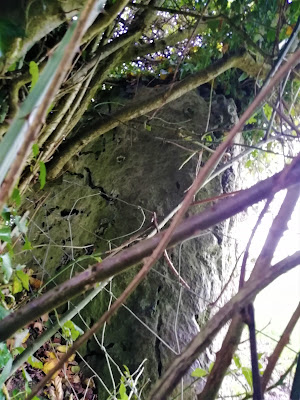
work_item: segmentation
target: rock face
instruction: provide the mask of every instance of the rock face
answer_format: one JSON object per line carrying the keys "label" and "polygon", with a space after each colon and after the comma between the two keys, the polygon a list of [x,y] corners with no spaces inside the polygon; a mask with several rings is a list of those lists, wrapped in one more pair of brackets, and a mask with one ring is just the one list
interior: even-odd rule
{"label": "rock face", "polygon": [[[33,251],[34,257],[30,262],[44,274],[44,280],[59,273],[56,282],[66,279],[96,261],[78,261],[70,266],[70,262],[81,256],[93,253],[100,254],[113,249],[132,237],[144,237],[154,229],[152,221],[154,211],[159,222],[182,200],[195,175],[200,153],[185,161],[192,155],[191,149],[200,152],[197,143],[205,131],[209,113],[208,103],[194,91],[171,103],[154,113],[117,128],[89,145],[73,159],[68,170],[56,181],[47,184],[43,192],[46,197],[35,217],[28,234],[33,246],[44,244]],[[164,259],[157,263],[148,276],[118,313],[98,336],[89,341],[82,352],[86,360],[100,376],[108,389],[113,392],[113,378],[117,387],[121,377],[116,364],[123,370],[125,364],[133,374],[145,358],[144,371],[137,384],[140,389],[148,382],[143,390],[144,395],[150,392],[152,383],[156,381],[166,369],[169,363],[199,331],[209,316],[206,305],[217,298],[234,265],[233,255],[234,242],[228,237],[232,224],[223,223],[195,239],[185,242],[168,252],[170,259],[191,289],[182,287]],[[138,268],[134,268],[116,277],[80,315],[89,326],[98,319],[109,306],[110,299],[122,292],[135,275]],[[237,117],[233,101],[222,96],[214,99],[209,125],[209,129],[232,124]],[[199,192],[197,199],[215,196],[234,188],[234,170],[225,175],[217,177]],[[207,368],[213,360],[212,349],[201,355],[183,382],[184,386],[191,382],[190,374],[195,367]],[[198,388],[191,386],[185,393],[184,399],[193,399]],[[133,101],[152,93],[154,89],[142,88]],[[99,399],[107,399],[109,394],[99,381]],[[27,206],[42,198],[40,191],[36,197],[29,196]],[[189,214],[201,211],[200,205],[190,209]],[[81,130],[88,124],[87,120],[82,123]],[[104,106],[96,109],[102,114]],[[83,324],[78,317],[76,323]]]}

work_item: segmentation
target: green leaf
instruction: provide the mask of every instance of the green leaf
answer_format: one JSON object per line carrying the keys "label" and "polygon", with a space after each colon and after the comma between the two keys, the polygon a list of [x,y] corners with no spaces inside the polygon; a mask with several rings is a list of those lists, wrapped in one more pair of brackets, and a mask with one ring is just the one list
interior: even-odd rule
{"label": "green leaf", "polygon": [[266,103],[263,107],[264,112],[268,120],[270,120],[270,119],[272,115],[272,108]]}
{"label": "green leaf", "polygon": [[36,158],[38,156],[39,152],[39,146],[37,144],[33,144],[32,149],[34,158]]}
{"label": "green leaf", "polygon": [[37,63],[33,61],[32,60],[29,64],[29,72],[32,78],[30,91],[32,91],[36,84],[38,80],[39,76],[39,69]]}
{"label": "green leaf", "polygon": [[253,388],[252,381],[252,373],[251,369],[246,367],[242,367],[242,372],[245,378],[251,389]]}
{"label": "green leaf", "polygon": [[209,365],[208,372],[210,373],[214,365],[214,362],[213,362]]}
{"label": "green leaf", "polygon": [[[9,378],[12,367],[13,359],[11,355],[10,356],[10,357],[7,362],[6,362],[4,367],[0,376],[0,387],[2,387],[2,386],[7,379]],[[1,349],[0,352],[1,354]]]}
{"label": "green leaf", "polygon": [[27,362],[33,367],[39,369],[43,369],[43,363],[35,357],[33,356],[29,356],[29,359],[28,357]]}
{"label": "green leaf", "polygon": [[235,364],[238,369],[242,368],[241,367],[241,364],[240,359],[238,355],[234,355],[233,359]]}
{"label": "green leaf", "polygon": [[0,305],[0,320],[1,320],[7,316],[10,312],[4,308],[4,307]]}
{"label": "green leaf", "polygon": [[16,71],[15,70],[17,66],[17,62],[15,62],[11,65],[10,66],[8,69],[9,73],[10,72]]}
{"label": "green leaf", "polygon": [[22,292],[23,288],[21,280],[15,275],[13,279],[13,283],[12,292],[14,294]]}
{"label": "green leaf", "polygon": [[0,342],[0,368],[3,368],[10,359],[12,359],[12,357],[10,352],[7,347],[7,346],[4,342]]}
{"label": "green leaf", "polygon": [[81,328],[80,328],[71,321],[67,321],[63,326],[62,328],[62,332],[63,336],[67,339],[72,339],[74,342],[78,337],[78,336],[83,334],[84,333]]}
{"label": "green leaf", "polygon": [[245,80],[248,76],[248,74],[244,72],[243,72],[239,78],[238,81],[241,82]]}
{"label": "green leaf", "polygon": [[13,191],[13,192],[11,196],[12,201],[16,203],[17,206],[20,206],[21,202],[21,196],[19,191],[18,188],[15,188]]}
{"label": "green leaf", "polygon": [[31,243],[28,239],[26,235],[25,240],[25,242],[22,248],[22,250],[32,250],[33,248]]}
{"label": "green leaf", "polygon": [[246,125],[249,124],[253,124],[257,122],[257,120],[254,114],[246,123]]}
{"label": "green leaf", "polygon": [[22,284],[23,288],[25,288],[28,292],[29,290],[29,277],[24,271],[20,270],[16,271],[16,273],[17,276],[20,280]]}
{"label": "green leaf", "polygon": [[80,372],[80,366],[78,365],[73,365],[75,366],[71,366],[71,369],[72,373],[77,374]]}
{"label": "green leaf", "polygon": [[251,168],[252,164],[253,164],[252,160],[248,160],[245,164],[246,169],[247,168]]}
{"label": "green leaf", "polygon": [[12,268],[11,257],[9,253],[5,253],[5,254],[1,256],[1,269],[3,273],[3,279],[4,283],[8,283],[11,277],[13,270]]}
{"label": "green leaf", "polygon": [[194,370],[191,375],[193,377],[200,377],[198,378],[204,377],[208,375],[208,372],[203,369],[199,368],[198,368]]}
{"label": "green leaf", "polygon": [[0,240],[10,243],[11,243],[11,228],[9,227],[2,227],[4,228],[0,228]]}
{"label": "green leaf", "polygon": [[6,206],[4,206],[1,214],[2,217],[5,222],[10,222],[10,217],[11,215],[10,208]]}
{"label": "green leaf", "polygon": [[55,104],[56,103],[52,102],[47,111],[47,117],[48,115],[52,110]]}
{"label": "green leaf", "polygon": [[16,347],[13,349],[13,355],[17,355],[22,354],[23,351],[25,351],[25,348],[20,346]]}
{"label": "green leaf", "polygon": [[45,187],[46,179],[46,168],[44,162],[41,161],[39,162],[40,170],[39,178],[40,182],[40,188],[43,189],[44,185]]}
{"label": "green leaf", "polygon": [[151,125],[146,124],[145,127],[147,131],[151,132],[151,128],[152,130]]}
{"label": "green leaf", "polygon": [[121,382],[119,390],[120,398],[122,400],[127,400],[128,398],[127,394],[126,393],[126,388],[123,382],[122,384]]}

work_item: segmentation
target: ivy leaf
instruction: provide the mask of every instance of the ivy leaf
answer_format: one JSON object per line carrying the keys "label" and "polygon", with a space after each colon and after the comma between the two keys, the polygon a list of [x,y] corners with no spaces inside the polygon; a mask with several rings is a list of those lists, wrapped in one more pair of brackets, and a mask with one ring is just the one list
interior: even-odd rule
{"label": "ivy leaf", "polygon": [[32,250],[33,248],[31,242],[27,239],[29,238],[25,237],[25,242],[22,248],[22,250]]}
{"label": "ivy leaf", "polygon": [[22,292],[23,288],[21,280],[16,276],[18,275],[15,275],[13,279],[13,282],[12,293],[15,294]]}
{"label": "ivy leaf", "polygon": [[8,362],[12,357],[10,352],[7,347],[7,345],[3,342],[1,342],[0,345],[0,368],[3,368]]}
{"label": "ivy leaf", "polygon": [[[6,206],[4,206],[1,214],[2,217],[5,222],[10,222],[10,218],[11,214],[10,209]],[[1,241],[1,237],[0,239]]]}
{"label": "ivy leaf", "polygon": [[11,258],[9,253],[5,253],[5,254],[1,256],[1,267],[2,267],[1,269],[3,273],[3,280],[6,285],[9,281],[11,277],[13,271],[12,267]]}
{"label": "ivy leaf", "polygon": [[33,61],[32,60],[29,64],[29,72],[32,78],[30,91],[32,91],[38,80],[39,76],[39,71],[37,63]]}
{"label": "ivy leaf", "polygon": [[40,167],[40,172],[39,176],[40,184],[40,189],[43,189],[44,185],[45,187],[46,179],[46,168],[44,162],[40,161],[39,163]]}
{"label": "ivy leaf", "polygon": [[78,336],[83,334],[83,331],[76,325],[71,321],[67,321],[63,326],[62,329],[63,336],[68,339],[69,338],[71,338],[74,342],[78,337]]}
{"label": "ivy leaf", "polygon": [[11,243],[11,228],[9,227],[2,227],[4,228],[0,228],[0,240],[10,243]]}
{"label": "ivy leaf", "polygon": [[29,290],[29,277],[24,271],[20,270],[18,270],[17,272],[16,270],[16,274],[20,281],[21,281],[23,288],[25,288],[28,292]]}
{"label": "ivy leaf", "polygon": [[33,356],[29,356],[28,360],[27,361],[33,368],[42,369],[43,369],[43,363],[35,357]]}

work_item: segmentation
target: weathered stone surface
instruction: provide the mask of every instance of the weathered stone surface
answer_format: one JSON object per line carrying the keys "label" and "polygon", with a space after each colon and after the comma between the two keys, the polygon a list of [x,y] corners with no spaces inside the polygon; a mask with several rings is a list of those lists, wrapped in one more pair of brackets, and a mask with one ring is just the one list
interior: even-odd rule
{"label": "weathered stone surface", "polygon": [[[197,140],[205,131],[208,114],[208,103],[195,91],[151,114],[127,125],[123,125],[92,143],[73,159],[68,171],[58,180],[47,185],[43,192],[47,197],[34,219],[29,236],[33,245],[45,245],[34,250],[33,264],[51,276],[63,271],[66,264],[82,255],[93,251],[98,254],[113,249],[136,234],[142,234],[147,227],[154,228],[151,220],[155,211],[160,222],[183,198],[195,175],[198,158],[197,154],[179,170],[179,168],[191,153],[178,146],[197,149],[190,139]],[[133,373],[143,360],[147,359],[144,372],[139,381],[139,388],[150,378],[150,383],[144,388],[144,393],[148,393],[152,383],[159,378],[176,352],[180,351],[201,328],[207,319],[207,303],[215,300],[231,271],[228,267],[233,248],[229,233],[229,223],[224,223],[200,236],[169,251],[170,258],[189,286],[190,290],[181,287],[176,277],[172,273],[165,260],[158,262],[147,278],[125,304],[132,311],[122,308],[106,327],[103,344],[108,353],[121,368],[124,363]],[[83,350],[86,360],[97,372],[109,388],[113,387],[105,354],[95,339],[91,339]],[[220,126],[220,122],[232,123],[236,115],[234,104],[223,97],[214,100],[218,106],[211,114],[210,127]],[[214,196],[233,189],[234,179],[233,171],[226,177],[218,176],[198,193],[198,199]],[[81,314],[89,326],[96,321],[108,307],[110,296],[104,290]],[[110,286],[114,296],[118,296],[133,278],[137,269],[133,269],[114,278]],[[200,356],[190,372],[196,367],[206,368],[213,360],[212,347]],[[66,279],[94,260],[87,262],[78,262],[61,274],[56,280]],[[99,382],[99,399],[108,399],[108,394]],[[191,387],[184,395],[184,399],[193,399],[195,388]],[[112,362],[111,367],[117,385],[121,377]],[[142,88],[135,100],[145,96],[153,89]],[[191,208],[189,213],[201,211],[201,206]],[[192,381],[187,375],[184,385]],[[92,245],[84,250],[78,247]],[[102,337],[100,332],[98,338],[101,344]],[[34,201],[31,195],[29,202]]]}

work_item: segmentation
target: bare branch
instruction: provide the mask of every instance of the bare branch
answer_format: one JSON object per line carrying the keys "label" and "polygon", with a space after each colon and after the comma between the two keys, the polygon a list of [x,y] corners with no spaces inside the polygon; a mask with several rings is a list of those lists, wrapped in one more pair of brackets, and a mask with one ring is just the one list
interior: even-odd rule
{"label": "bare branch", "polygon": [[[77,296],[86,291],[97,282],[102,281],[116,274],[118,274],[141,261],[145,257],[149,256],[162,238],[163,233],[159,233],[153,237],[143,241],[93,266],[76,276],[44,294],[2,320],[0,326],[0,341],[5,340],[20,328],[44,313],[64,303],[73,297]],[[269,196],[276,182],[279,182],[279,176],[283,172],[258,183],[249,189],[238,192],[235,196],[220,201],[212,207],[198,215],[187,218],[175,231],[169,244],[170,247],[188,238],[196,237],[202,231],[244,210],[249,206],[260,201]],[[280,180],[280,186],[277,186],[279,190],[286,188],[300,181],[300,162],[294,166],[284,180]]]}
{"label": "bare branch", "polygon": [[273,371],[283,349],[289,342],[290,336],[294,328],[300,317],[300,301],[291,318],[286,327],[271,356],[269,357],[267,366],[262,377],[262,389],[264,393],[271,377]]}
{"label": "bare branch", "polygon": [[[248,281],[244,288],[235,296],[211,319],[203,330],[190,343],[181,355],[177,357],[162,379],[156,386],[151,396],[151,400],[162,400],[167,399],[167,395],[171,393],[176,384],[195,360],[200,352],[211,342],[214,336],[219,330],[234,314],[238,310],[244,307],[265,287],[281,275],[289,271],[300,263],[300,251],[289,257],[288,257],[272,267],[263,277],[256,277]],[[118,306],[117,301],[111,305],[111,309],[105,312],[98,322],[82,335],[59,361],[46,377],[41,380],[35,387],[27,400],[31,400],[45,385],[55,372],[59,370],[74,352],[94,334],[101,328],[110,315],[113,309],[113,313]]]}
{"label": "bare branch", "polygon": [[181,378],[185,374],[201,352],[211,343],[215,335],[219,330],[228,320],[232,318],[234,314],[251,302],[260,291],[278,277],[300,264],[300,250],[291,256],[286,258],[265,271],[264,275],[256,276],[248,280],[244,287],[223,307],[218,311],[195,338],[189,344],[178,357],[176,357],[160,381],[156,385],[150,397],[151,400],[165,400],[172,391]]}

